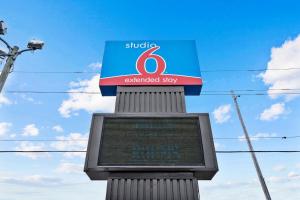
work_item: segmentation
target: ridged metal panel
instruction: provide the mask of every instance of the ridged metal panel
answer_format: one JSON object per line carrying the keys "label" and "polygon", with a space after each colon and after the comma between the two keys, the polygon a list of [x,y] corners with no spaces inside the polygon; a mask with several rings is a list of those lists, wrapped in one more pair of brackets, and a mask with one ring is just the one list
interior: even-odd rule
{"label": "ridged metal panel", "polygon": [[134,113],[139,112],[164,112],[171,113],[169,112],[182,113],[186,112],[184,89],[182,86],[172,87],[165,86],[155,87],[121,87],[119,86],[117,90],[117,96],[116,103],[115,112],[119,113],[126,112]]}
{"label": "ridged metal panel", "polygon": [[106,200],[198,200],[200,199],[199,195],[198,184],[197,180],[192,178],[190,179],[126,179],[122,178],[118,179],[108,179]]}

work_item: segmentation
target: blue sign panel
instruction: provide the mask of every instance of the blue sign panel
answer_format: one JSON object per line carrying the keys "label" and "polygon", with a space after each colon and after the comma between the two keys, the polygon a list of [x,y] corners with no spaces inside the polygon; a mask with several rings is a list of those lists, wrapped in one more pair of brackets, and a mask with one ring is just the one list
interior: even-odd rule
{"label": "blue sign panel", "polygon": [[158,86],[184,86],[186,95],[199,95],[201,90],[202,82],[195,41],[189,40],[170,41],[142,40],[137,41],[108,41],[106,42],[99,85],[103,96],[111,96],[116,95],[116,86],[149,86],[153,85]]}

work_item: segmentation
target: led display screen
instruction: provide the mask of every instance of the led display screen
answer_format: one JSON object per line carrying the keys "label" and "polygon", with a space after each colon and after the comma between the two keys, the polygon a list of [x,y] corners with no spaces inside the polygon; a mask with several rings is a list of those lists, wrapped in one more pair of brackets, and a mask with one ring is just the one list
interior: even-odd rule
{"label": "led display screen", "polygon": [[200,166],[205,165],[201,137],[200,126],[198,117],[121,117],[104,117],[103,122],[100,148],[98,160],[98,166],[122,166],[126,165],[139,166]]}

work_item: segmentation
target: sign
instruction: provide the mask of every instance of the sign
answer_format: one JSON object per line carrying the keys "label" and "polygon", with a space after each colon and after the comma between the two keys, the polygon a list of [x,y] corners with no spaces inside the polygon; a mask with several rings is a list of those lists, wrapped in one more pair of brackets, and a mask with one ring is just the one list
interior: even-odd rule
{"label": "sign", "polygon": [[100,149],[100,153],[98,161],[98,166],[119,165],[148,165],[152,166],[169,165],[183,166],[187,165],[194,166],[204,165],[204,158],[200,133],[199,120],[197,117],[176,117],[166,117],[161,119],[148,117],[144,118],[125,117],[115,118],[105,117],[103,123],[101,144]]}
{"label": "sign", "polygon": [[106,42],[99,85],[103,96],[109,96],[116,95],[116,86],[148,86],[153,85],[158,86],[162,86],[166,85],[170,86],[185,86],[185,95],[199,95],[201,90],[202,82],[195,41],[190,40],[169,41],[142,40],[138,41],[108,41]]}
{"label": "sign", "polygon": [[212,178],[218,170],[215,152],[209,120],[208,114],[198,114],[178,113],[158,114],[140,113],[122,114],[118,113],[112,114],[99,114],[93,115],[85,166],[85,171],[92,180],[106,180],[110,175],[110,173],[119,172],[147,172],[151,171],[156,172],[193,172],[196,178],[206,180]]}

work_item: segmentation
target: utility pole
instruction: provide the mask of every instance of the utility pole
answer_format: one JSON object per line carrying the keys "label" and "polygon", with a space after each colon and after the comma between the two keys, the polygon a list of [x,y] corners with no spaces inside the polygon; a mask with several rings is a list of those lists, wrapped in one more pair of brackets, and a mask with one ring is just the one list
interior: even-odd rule
{"label": "utility pole", "polygon": [[[20,51],[19,52],[19,47],[15,46],[11,47],[4,39],[0,37],[0,41],[4,43],[7,48],[9,52],[7,53],[1,50],[0,51],[0,59],[2,59],[6,58],[6,62],[0,75],[0,95],[1,93],[3,88],[6,80],[10,72],[12,72],[13,66],[16,59],[18,55],[22,54],[24,52],[29,51],[33,51],[38,49],[42,49],[44,42],[39,40],[32,40],[28,42],[27,47],[27,48]],[[0,35],[5,35],[7,31],[7,29],[3,21],[0,21]]]}
{"label": "utility pole", "polygon": [[2,71],[1,70],[0,81],[0,94],[7,78],[9,73],[10,73],[13,66],[15,60],[18,54],[19,47],[15,46],[11,49],[10,50],[8,54],[8,57]]}
{"label": "utility pole", "polygon": [[242,126],[247,143],[251,154],[252,159],[254,163],[255,168],[260,182],[262,189],[265,195],[266,200],[271,200],[271,197],[266,184],[260,168],[254,151],[245,125],[241,114],[237,100],[237,98],[240,96],[236,96],[234,93],[234,91],[231,91],[233,100],[234,100],[235,106],[240,122]]}

